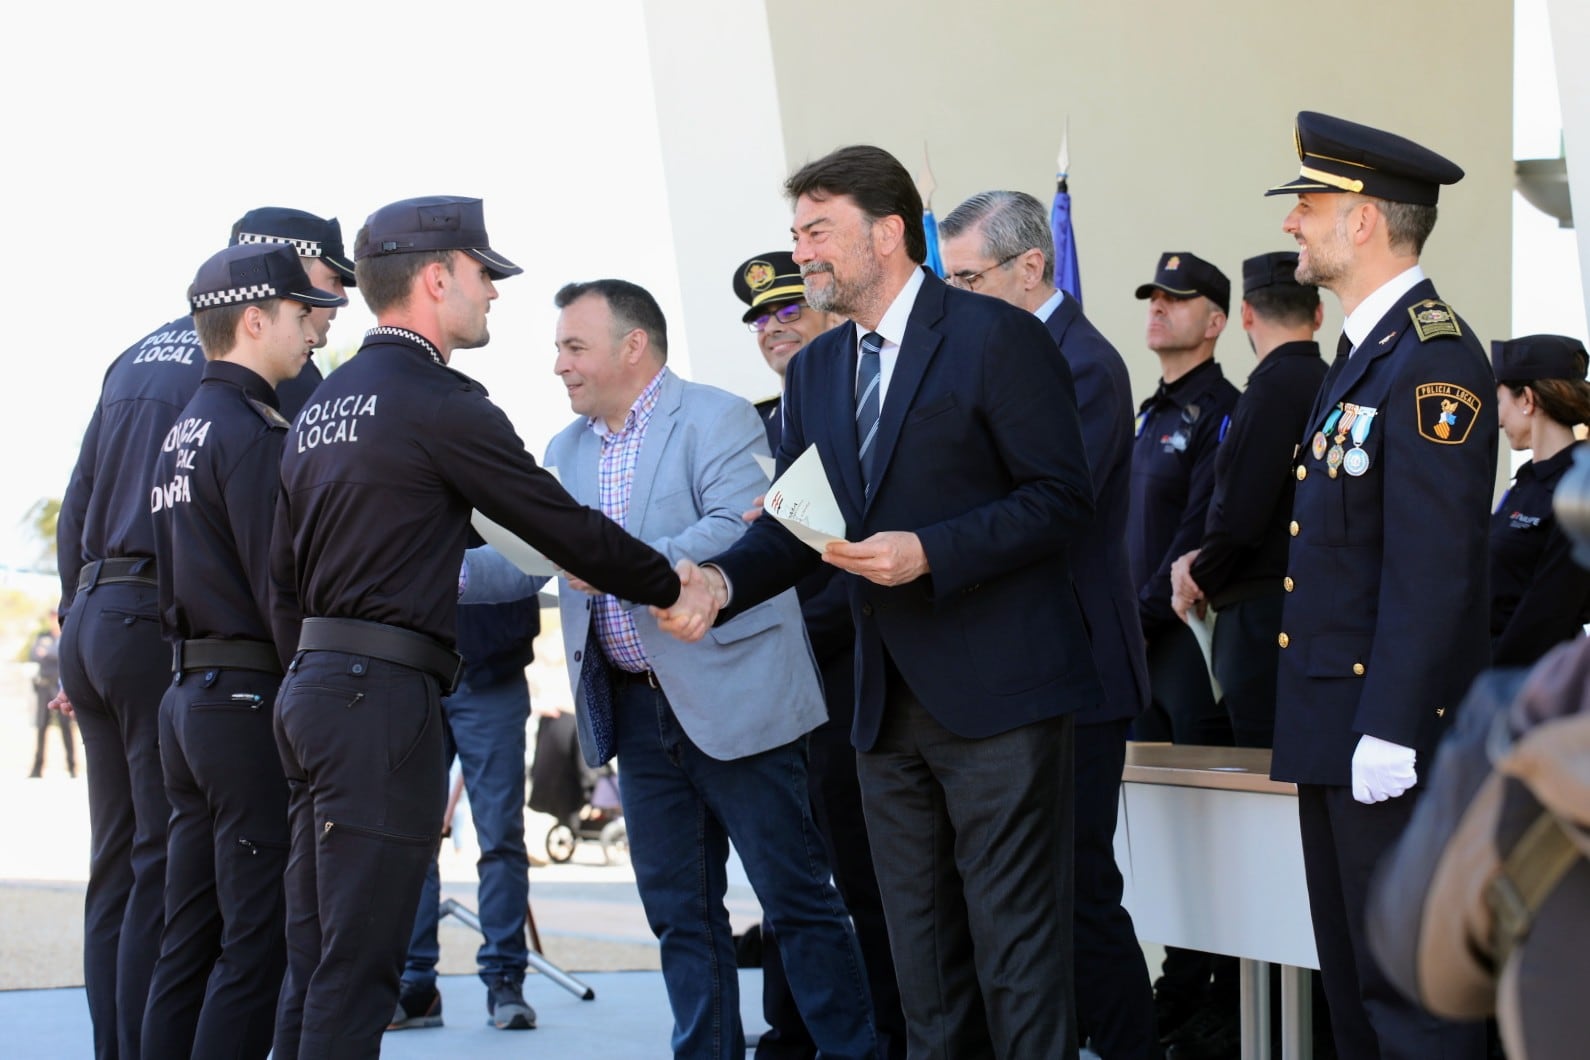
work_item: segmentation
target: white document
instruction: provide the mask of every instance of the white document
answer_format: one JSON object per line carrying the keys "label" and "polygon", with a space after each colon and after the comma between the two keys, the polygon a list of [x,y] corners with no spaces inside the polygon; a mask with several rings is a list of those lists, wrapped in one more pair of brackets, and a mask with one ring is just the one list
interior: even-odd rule
{"label": "white document", "polygon": [[[533,576],[553,577],[559,572],[556,564],[511,531],[492,520],[476,509],[471,515],[471,524],[484,540],[493,546],[525,574]],[[561,483],[556,467],[546,466],[545,470]]]}
{"label": "white document", "polygon": [[812,445],[770,486],[764,504],[764,509],[800,540],[819,552],[823,551],[828,542],[845,540],[845,522],[831,488],[817,447]]}
{"label": "white document", "polygon": [[1206,609],[1205,615],[1201,620],[1194,610],[1189,610],[1186,620],[1196,639],[1209,674],[1212,694],[1217,703],[1222,699],[1223,693],[1218,681],[1214,675],[1212,663],[1212,639],[1216,617],[1214,609]]}

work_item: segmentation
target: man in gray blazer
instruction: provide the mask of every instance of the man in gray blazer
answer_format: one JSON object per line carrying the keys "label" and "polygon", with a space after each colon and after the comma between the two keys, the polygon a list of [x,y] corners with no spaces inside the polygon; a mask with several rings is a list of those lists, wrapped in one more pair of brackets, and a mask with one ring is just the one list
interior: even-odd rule
{"label": "man in gray blazer", "polygon": [[[664,977],[675,1019],[672,1047],[677,1056],[744,1058],[735,958],[725,897],[728,844],[731,840],[777,937],[796,1004],[824,1057],[873,1057],[877,1053],[870,1002],[855,939],[808,805],[804,737],[826,713],[796,594],[787,590],[687,645],[660,631],[648,611],[565,574],[558,596],[583,757],[594,767],[617,755],[633,867],[649,923],[660,941]],[[568,285],[558,292],[557,372],[579,417],[551,441],[546,457],[574,498],[600,510],[674,560],[703,558],[727,548],[746,528],[741,517],[768,485],[753,455],[766,450],[763,427],[750,403],[720,390],[684,381],[666,369],[666,323],[652,295],[634,284],[611,279]],[[501,596],[492,586],[505,572],[477,554],[471,556],[465,600]]]}

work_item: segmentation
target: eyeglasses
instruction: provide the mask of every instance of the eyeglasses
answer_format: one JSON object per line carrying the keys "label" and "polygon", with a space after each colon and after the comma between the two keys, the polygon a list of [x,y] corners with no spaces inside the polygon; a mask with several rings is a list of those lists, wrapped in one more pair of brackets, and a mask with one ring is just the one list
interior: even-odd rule
{"label": "eyeglasses", "polygon": [[978,283],[985,274],[993,269],[1002,267],[1019,257],[1024,251],[1018,251],[977,272],[960,272],[951,274],[945,277],[947,284],[964,290],[975,291]]}
{"label": "eyeglasses", "polygon": [[803,303],[793,302],[782,306],[770,313],[764,314],[747,323],[748,330],[758,333],[764,331],[775,319],[780,323],[789,323],[799,318],[804,308]]}

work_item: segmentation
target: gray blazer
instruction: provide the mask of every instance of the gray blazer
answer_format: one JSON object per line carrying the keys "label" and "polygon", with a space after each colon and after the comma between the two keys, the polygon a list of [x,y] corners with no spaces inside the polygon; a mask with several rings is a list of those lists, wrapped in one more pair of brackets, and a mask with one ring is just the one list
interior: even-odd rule
{"label": "gray blazer", "polygon": [[[726,762],[787,744],[823,722],[827,713],[795,591],[788,590],[714,628],[697,644],[684,644],[660,630],[644,605],[628,604],[657,679],[685,733],[707,755]],[[665,378],[640,452],[631,490],[627,530],[671,559],[702,559],[727,549],[747,528],[741,516],[769,483],[752,454],[767,453],[764,428],[752,406],[743,399],[709,386],[687,382],[670,372]],[[564,485],[583,505],[599,508],[598,480],[600,441],[581,416],[551,440],[544,463],[557,469]],[[591,722],[578,679],[591,618],[591,598],[564,583],[558,592],[568,673],[576,703],[580,741],[587,761],[593,766]],[[467,588],[462,603],[517,598],[539,587],[492,548],[470,550]]]}

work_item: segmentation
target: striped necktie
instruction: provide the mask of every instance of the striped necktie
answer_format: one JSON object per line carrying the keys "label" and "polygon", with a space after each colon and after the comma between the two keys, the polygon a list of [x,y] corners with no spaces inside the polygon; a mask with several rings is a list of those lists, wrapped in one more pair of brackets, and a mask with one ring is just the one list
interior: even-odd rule
{"label": "striped necktie", "polygon": [[856,386],[856,418],[858,447],[863,480],[870,495],[872,485],[872,469],[880,407],[880,354],[884,339],[875,332],[868,332],[862,338]]}

